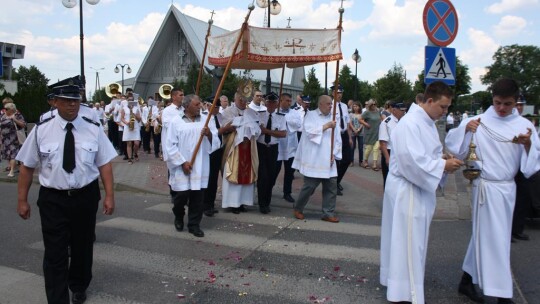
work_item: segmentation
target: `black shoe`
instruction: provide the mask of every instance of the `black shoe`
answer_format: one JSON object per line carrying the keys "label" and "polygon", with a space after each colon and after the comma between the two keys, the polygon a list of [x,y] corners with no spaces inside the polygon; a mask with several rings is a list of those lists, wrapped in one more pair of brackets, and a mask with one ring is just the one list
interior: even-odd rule
{"label": "black shoe", "polygon": [[289,202],[292,203],[296,202],[295,201],[293,197],[289,194],[284,194],[283,199],[284,199]]}
{"label": "black shoe", "polygon": [[339,182],[337,185],[338,190],[343,191],[343,188]]}
{"label": "black shoe", "polygon": [[181,231],[183,231],[184,225],[184,224],[183,220],[179,219],[175,219],[174,224],[176,230],[180,232]]}
{"label": "black shoe", "polygon": [[198,227],[194,227],[196,228],[191,228],[189,229],[189,233],[193,234],[196,237],[204,237],[204,232]]}
{"label": "black shoe", "polygon": [[478,303],[484,303],[484,299],[482,295],[476,290],[474,285],[472,282],[472,278],[468,273],[464,272],[461,280],[459,285],[458,292],[466,296],[471,300]]}
{"label": "black shoe", "polygon": [[237,208],[240,212],[247,212],[248,211],[246,207],[243,205],[241,205],[241,206]]}
{"label": "black shoe", "polygon": [[518,240],[521,240],[526,241],[530,240],[530,238],[527,234],[521,233],[516,233],[512,234],[512,237]]}
{"label": "black shoe", "polygon": [[343,196],[343,194],[342,189],[341,191],[338,187],[337,191],[337,195],[339,196]]}
{"label": "black shoe", "polygon": [[87,298],[86,292],[82,291],[84,292],[73,292],[72,299],[72,303],[75,304],[81,304],[85,302]]}
{"label": "black shoe", "polygon": [[214,208],[212,210],[214,214],[220,213],[218,212],[220,211]]}
{"label": "black shoe", "polygon": [[209,217],[213,217],[214,215],[214,213],[212,209],[207,210],[203,211],[204,215],[208,216]]}
{"label": "black shoe", "polygon": [[271,211],[269,207],[265,206],[261,206],[259,209],[262,214],[267,214],[271,212],[269,211]]}
{"label": "black shoe", "polygon": [[231,212],[235,214],[239,214],[241,212],[239,208],[231,208]]}
{"label": "black shoe", "polygon": [[500,304],[515,304],[515,303],[512,299],[508,298],[496,298],[498,299],[497,303]]}

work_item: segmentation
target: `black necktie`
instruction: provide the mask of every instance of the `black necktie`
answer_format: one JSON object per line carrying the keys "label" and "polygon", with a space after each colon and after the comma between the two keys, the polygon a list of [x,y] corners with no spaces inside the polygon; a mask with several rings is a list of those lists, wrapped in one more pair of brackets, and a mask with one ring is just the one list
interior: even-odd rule
{"label": "black necktie", "polygon": [[[214,116],[215,123],[217,130],[218,128],[218,133],[219,131],[220,126],[218,118],[215,114]],[[222,143],[222,135],[218,135],[219,138]]]}
{"label": "black necktie", "polygon": [[[267,129],[270,130],[271,130],[272,126],[272,121],[271,117],[272,117],[270,113],[268,119],[266,126]],[[267,144],[269,144],[271,140],[271,136],[269,134],[265,134],[264,141]]]}
{"label": "black necktie", "polygon": [[344,126],[343,113],[342,109],[339,103],[338,102],[338,106],[340,111],[340,126],[342,132],[344,130]]}
{"label": "black necktie", "polygon": [[66,128],[66,132],[64,146],[63,164],[63,168],[66,172],[71,173],[72,173],[74,168],[76,167],[75,160],[75,146],[74,137],[72,132],[73,124],[71,123],[67,123]]}

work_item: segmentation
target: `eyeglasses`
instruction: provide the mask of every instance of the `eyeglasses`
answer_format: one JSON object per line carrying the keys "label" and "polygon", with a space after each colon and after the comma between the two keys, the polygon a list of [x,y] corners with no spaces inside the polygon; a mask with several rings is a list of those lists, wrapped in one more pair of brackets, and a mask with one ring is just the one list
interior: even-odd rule
{"label": "eyeglasses", "polygon": [[255,97],[263,97],[263,95],[255,95]]}

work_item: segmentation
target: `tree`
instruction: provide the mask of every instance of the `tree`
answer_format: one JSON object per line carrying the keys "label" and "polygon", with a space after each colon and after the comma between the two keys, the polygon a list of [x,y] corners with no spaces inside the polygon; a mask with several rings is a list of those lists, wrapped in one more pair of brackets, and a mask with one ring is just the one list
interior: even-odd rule
{"label": "tree", "polygon": [[[192,64],[189,69],[187,75],[187,79],[183,88],[185,95],[191,94],[195,94],[198,78],[200,67],[196,64]],[[202,76],[198,96],[204,99],[212,94],[212,80],[211,76],[203,72]]]}
{"label": "tree", "polygon": [[[343,94],[342,99],[346,104],[349,99],[354,99],[354,95],[355,83],[356,81],[356,87],[358,90],[358,81],[354,75],[352,75],[351,70],[347,65],[344,65],[341,70],[338,78],[339,82],[342,86],[344,91]],[[333,92],[329,92],[330,95],[333,95]]]}
{"label": "tree", "polygon": [[304,95],[308,95],[311,97],[311,101],[310,108],[313,109],[317,107],[317,100],[319,96],[323,94],[323,90],[321,87],[320,83],[315,74],[315,69],[313,66],[308,72],[307,76],[307,80],[303,78],[303,82],[304,86],[303,93]]}
{"label": "tree", "polygon": [[35,122],[39,120],[40,114],[48,110],[49,106],[47,102],[46,97],[48,90],[47,85],[49,81],[44,74],[40,72],[38,68],[32,65],[28,68],[21,66],[16,70],[14,70],[13,77],[18,83],[18,91],[13,98],[18,110],[24,115],[26,122]]}
{"label": "tree", "polygon": [[93,95],[92,96],[92,101],[95,102],[105,101],[106,104],[110,103],[111,99],[106,93],[105,90],[105,88],[100,88],[99,90],[95,91]]}
{"label": "tree", "polygon": [[539,65],[540,59],[540,47],[529,45],[512,45],[499,47],[493,56],[494,63],[487,67],[488,71],[485,75],[481,77],[481,81],[485,85],[491,86],[497,79],[504,77],[512,78],[517,81],[524,96],[527,101],[532,104],[540,105],[540,69]]}
{"label": "tree", "polygon": [[373,92],[372,96],[377,100],[378,105],[384,104],[387,100],[410,101],[414,99],[414,94],[412,90],[412,85],[410,81],[406,79],[405,71],[400,64],[394,64],[393,68],[383,77],[378,79],[373,86]]}

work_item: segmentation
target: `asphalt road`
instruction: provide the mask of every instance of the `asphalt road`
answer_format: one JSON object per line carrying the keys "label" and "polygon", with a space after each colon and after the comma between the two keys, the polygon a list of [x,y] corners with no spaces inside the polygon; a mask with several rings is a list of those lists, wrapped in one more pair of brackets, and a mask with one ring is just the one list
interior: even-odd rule
{"label": "asphalt road", "polygon": [[[174,231],[170,200],[167,196],[122,192],[116,192],[117,209],[113,216],[98,214],[97,237],[94,252],[94,277],[88,292],[88,303],[324,303],[385,303],[385,289],[379,285],[378,275],[380,219],[341,214],[342,223],[334,224],[319,221],[319,213],[307,213],[305,222],[292,218],[291,209],[274,207],[271,214],[263,215],[254,210],[238,215],[221,211],[215,218],[204,217],[202,227],[206,234],[205,238],[195,238],[188,233]],[[31,190],[32,218],[24,222],[16,213],[16,183],[0,183],[1,202],[0,209],[0,303],[45,303],[42,270],[43,247],[38,210],[35,204],[38,186],[33,185]],[[460,268],[470,234],[470,223],[466,221],[434,221],[431,227],[425,286],[427,303],[469,303],[467,299],[457,294],[456,290],[461,274]],[[517,303],[540,303],[540,223],[536,222],[526,230],[531,235],[532,241],[514,243],[512,250],[512,263],[515,279],[515,299]],[[496,303],[492,298],[488,303]]]}

